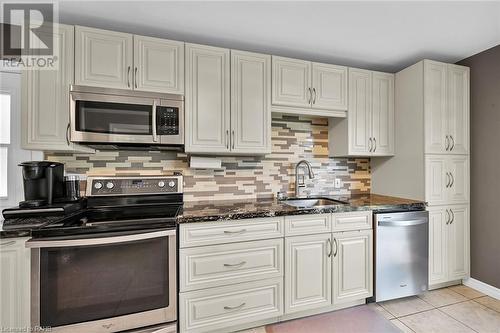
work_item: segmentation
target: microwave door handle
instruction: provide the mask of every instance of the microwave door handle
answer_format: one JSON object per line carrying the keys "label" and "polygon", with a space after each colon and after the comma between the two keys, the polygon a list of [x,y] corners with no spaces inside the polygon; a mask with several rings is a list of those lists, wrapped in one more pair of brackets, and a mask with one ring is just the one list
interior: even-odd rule
{"label": "microwave door handle", "polygon": [[157,101],[155,100],[153,101],[152,110],[152,128],[153,142],[157,142],[158,141],[157,130],[156,115]]}

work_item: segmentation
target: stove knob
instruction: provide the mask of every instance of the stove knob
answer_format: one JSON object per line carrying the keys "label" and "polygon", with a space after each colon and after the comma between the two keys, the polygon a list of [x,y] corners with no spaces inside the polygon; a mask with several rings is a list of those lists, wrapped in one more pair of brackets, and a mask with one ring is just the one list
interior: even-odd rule
{"label": "stove knob", "polygon": [[162,188],[165,186],[165,182],[163,181],[159,181],[158,184],[159,187]]}
{"label": "stove knob", "polygon": [[96,182],[95,184],[94,182],[94,188],[98,190],[102,188],[103,186],[104,185],[100,182]]}
{"label": "stove knob", "polygon": [[170,181],[168,184],[169,187],[171,188],[175,187],[175,182],[174,181]]}
{"label": "stove knob", "polygon": [[113,189],[114,187],[114,183],[110,182],[109,181],[106,185],[107,188],[109,189]]}

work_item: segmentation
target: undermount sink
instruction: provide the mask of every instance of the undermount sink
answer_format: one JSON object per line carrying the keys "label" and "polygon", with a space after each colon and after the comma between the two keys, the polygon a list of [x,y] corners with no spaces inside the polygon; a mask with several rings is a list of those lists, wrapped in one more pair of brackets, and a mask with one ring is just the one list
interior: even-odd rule
{"label": "undermount sink", "polygon": [[332,206],[342,204],[347,204],[347,202],[342,201],[338,200],[323,198],[314,198],[308,197],[310,198],[288,198],[282,201],[284,204],[295,207],[300,208],[312,208],[319,207]]}

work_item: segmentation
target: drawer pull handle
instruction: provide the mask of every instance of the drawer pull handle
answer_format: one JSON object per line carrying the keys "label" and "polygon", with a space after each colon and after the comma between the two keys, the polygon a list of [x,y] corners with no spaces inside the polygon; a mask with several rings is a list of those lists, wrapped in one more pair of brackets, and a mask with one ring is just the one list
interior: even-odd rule
{"label": "drawer pull handle", "polygon": [[227,310],[236,310],[241,308],[245,306],[246,304],[244,301],[243,303],[237,306],[232,307],[228,306],[224,306],[224,309]]}
{"label": "drawer pull handle", "polygon": [[235,264],[223,264],[225,268],[226,267],[238,267],[242,266],[246,264],[246,261],[242,261],[242,262]]}
{"label": "drawer pull handle", "polygon": [[239,234],[243,233],[247,231],[246,229],[240,229],[242,230],[233,231],[229,231],[225,230],[224,233],[227,234]]}

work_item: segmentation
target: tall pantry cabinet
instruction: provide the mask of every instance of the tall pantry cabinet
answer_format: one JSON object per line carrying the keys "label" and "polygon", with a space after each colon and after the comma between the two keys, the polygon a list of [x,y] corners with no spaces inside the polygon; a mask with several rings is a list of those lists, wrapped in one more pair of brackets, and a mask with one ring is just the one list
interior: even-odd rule
{"label": "tall pantry cabinet", "polygon": [[433,288],[459,281],[469,276],[470,272],[469,253],[470,228],[469,213],[469,165],[470,161],[469,130],[470,111],[469,106],[469,68],[462,66],[427,60],[424,60],[397,73],[395,78],[396,138],[397,142],[395,156],[387,160],[372,160],[372,190],[377,193],[424,200],[428,203],[429,219],[429,286]]}

